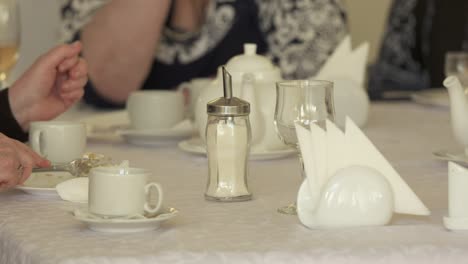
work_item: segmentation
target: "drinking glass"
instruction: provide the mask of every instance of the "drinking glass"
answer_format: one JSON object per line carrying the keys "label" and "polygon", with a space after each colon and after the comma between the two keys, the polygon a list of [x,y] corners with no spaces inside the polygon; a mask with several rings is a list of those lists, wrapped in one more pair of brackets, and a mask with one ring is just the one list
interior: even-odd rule
{"label": "drinking glass", "polygon": [[[276,82],[276,91],[277,95],[275,109],[274,122],[277,134],[284,143],[289,146],[297,149],[301,168],[302,179],[305,178],[304,166],[295,129],[295,124],[300,125],[310,130],[310,124],[315,123],[325,129],[326,119],[334,121],[333,84],[332,82],[320,80],[294,80],[290,81]],[[296,214],[296,206],[294,202],[288,205],[280,208],[277,211],[284,214]]]}
{"label": "drinking glass", "polygon": [[445,61],[444,70],[446,77],[454,75],[459,79],[465,89],[468,85],[468,52],[456,51],[458,52],[447,52],[445,56]]}
{"label": "drinking glass", "polygon": [[16,64],[18,57],[18,53],[20,42],[20,27],[19,8],[18,4],[16,0],[0,0],[0,89],[5,88],[6,84],[6,80],[11,69]]}

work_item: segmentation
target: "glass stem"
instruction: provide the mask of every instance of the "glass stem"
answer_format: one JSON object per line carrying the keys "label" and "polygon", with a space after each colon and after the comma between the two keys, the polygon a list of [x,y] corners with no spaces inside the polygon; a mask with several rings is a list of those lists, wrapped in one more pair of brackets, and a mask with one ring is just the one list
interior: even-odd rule
{"label": "glass stem", "polygon": [[306,179],[306,174],[304,164],[303,158],[299,148],[298,149],[298,158],[300,163],[301,175],[302,178],[300,179],[302,180]]}

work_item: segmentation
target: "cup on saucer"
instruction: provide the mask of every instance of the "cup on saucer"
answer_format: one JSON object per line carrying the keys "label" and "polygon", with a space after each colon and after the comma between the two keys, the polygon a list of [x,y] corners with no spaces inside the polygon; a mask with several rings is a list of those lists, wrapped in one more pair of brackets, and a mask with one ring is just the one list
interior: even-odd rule
{"label": "cup on saucer", "polygon": [[214,80],[213,78],[193,78],[189,82],[185,82],[179,85],[177,89],[183,93],[186,100],[186,115],[191,122],[195,122],[195,106],[197,102],[199,96],[202,91],[211,84]]}
{"label": "cup on saucer", "polygon": [[182,121],[183,121],[185,113],[184,102],[184,97],[182,93],[178,91],[158,90],[142,90],[131,93],[126,105],[131,125],[131,129],[138,130],[164,130],[172,128]]}
{"label": "cup on saucer", "polygon": [[[112,218],[125,217],[137,215],[153,215],[158,214],[162,207],[163,195],[162,187],[158,183],[154,182],[147,183],[150,173],[148,170],[139,168],[117,167],[98,167],[92,169],[89,176],[88,205],[88,209],[90,213],[106,218]],[[148,197],[153,188],[157,193],[157,201],[155,206],[151,206]]]}
{"label": "cup on saucer", "polygon": [[29,141],[32,149],[42,156],[50,160],[54,164],[63,164],[82,157],[86,148],[86,128],[85,123],[64,121],[40,121],[36,122],[32,122],[30,126]]}

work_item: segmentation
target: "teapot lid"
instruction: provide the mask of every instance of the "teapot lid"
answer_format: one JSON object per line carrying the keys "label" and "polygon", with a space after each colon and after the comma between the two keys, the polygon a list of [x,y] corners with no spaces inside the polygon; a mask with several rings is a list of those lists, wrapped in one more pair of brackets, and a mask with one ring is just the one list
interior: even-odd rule
{"label": "teapot lid", "polygon": [[234,72],[247,72],[268,71],[272,71],[276,67],[272,63],[267,57],[256,54],[257,45],[252,43],[245,43],[244,46],[244,53],[233,57],[227,62],[226,67],[229,71]]}

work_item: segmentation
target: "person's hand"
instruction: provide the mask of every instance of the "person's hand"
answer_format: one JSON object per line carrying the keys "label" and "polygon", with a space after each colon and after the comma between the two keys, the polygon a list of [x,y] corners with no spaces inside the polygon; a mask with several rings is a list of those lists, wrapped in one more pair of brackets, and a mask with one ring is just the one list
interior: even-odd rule
{"label": "person's hand", "polygon": [[7,137],[0,133],[0,191],[16,186],[18,184],[22,184],[30,175],[33,167],[46,167],[50,166],[50,162],[47,160],[41,157],[27,146],[20,142]]}
{"label": "person's hand", "polygon": [[40,57],[35,62],[9,89],[9,100],[11,108],[15,118],[23,129],[27,131],[30,122],[35,121],[49,120],[56,117],[68,109],[71,105],[80,100],[84,93],[83,88],[87,81],[87,74],[88,70],[86,62],[79,56],[82,46],[79,41],[69,45],[65,44],[56,47]]}

